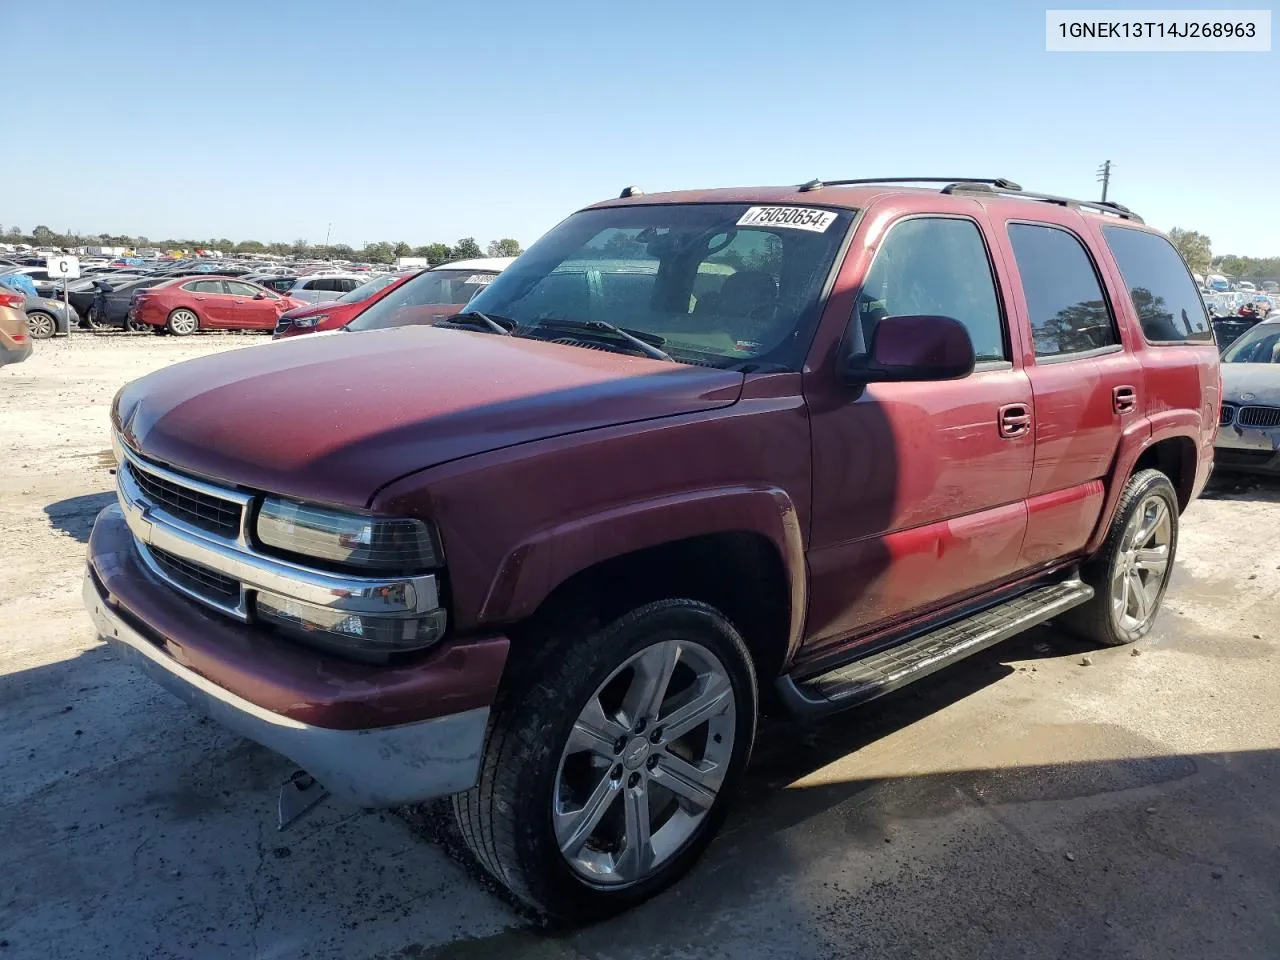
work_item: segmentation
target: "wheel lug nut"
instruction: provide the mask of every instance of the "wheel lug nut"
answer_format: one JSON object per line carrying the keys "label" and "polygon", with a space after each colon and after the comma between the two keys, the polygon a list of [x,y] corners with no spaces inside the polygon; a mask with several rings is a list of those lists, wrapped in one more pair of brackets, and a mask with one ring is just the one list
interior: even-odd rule
{"label": "wheel lug nut", "polygon": [[649,770],[653,770],[657,768],[659,759],[657,755],[651,755],[647,761],[647,767]]}
{"label": "wheel lug nut", "polygon": [[656,744],[660,743],[662,739],[662,734],[663,732],[661,727],[656,727],[652,732],[650,738],[651,743]]}
{"label": "wheel lug nut", "polygon": [[640,780],[640,776],[638,772],[633,772],[630,776],[628,780],[628,786],[633,787],[637,786]]}
{"label": "wheel lug nut", "polygon": [[614,743],[613,748],[614,754],[621,754],[625,747],[626,743],[626,738],[619,738]]}
{"label": "wheel lug nut", "polygon": [[617,780],[622,778],[623,770],[623,766],[620,764],[615,766],[611,772],[611,779]]}
{"label": "wheel lug nut", "polygon": [[641,734],[644,730],[646,726],[646,721],[642,718],[636,722],[634,730],[635,735]]}

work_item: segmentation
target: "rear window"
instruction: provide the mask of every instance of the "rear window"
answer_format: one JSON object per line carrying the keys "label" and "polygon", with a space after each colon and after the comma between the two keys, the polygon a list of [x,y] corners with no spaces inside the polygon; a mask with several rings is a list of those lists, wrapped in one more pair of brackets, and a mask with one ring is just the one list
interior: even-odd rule
{"label": "rear window", "polygon": [[337,303],[352,303],[361,302],[371,297],[375,294],[400,279],[398,276],[391,275],[374,278],[356,287],[338,299]]}
{"label": "rear window", "polygon": [[1147,341],[1155,343],[1195,341],[1210,342],[1214,339],[1211,326],[1195,283],[1183,260],[1169,241],[1159,235],[1123,227],[1109,226],[1102,231],[1124,279]]}
{"label": "rear window", "polygon": [[1081,242],[1071,232],[1051,226],[1011,223],[1008,230],[1027,305],[1036,357],[1044,358],[1083,353],[1119,344],[1109,308],[1093,263]]}

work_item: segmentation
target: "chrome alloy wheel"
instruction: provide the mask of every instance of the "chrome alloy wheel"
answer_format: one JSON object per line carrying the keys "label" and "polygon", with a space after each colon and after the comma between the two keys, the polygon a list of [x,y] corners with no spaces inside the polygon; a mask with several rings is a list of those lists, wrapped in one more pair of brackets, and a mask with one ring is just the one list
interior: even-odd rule
{"label": "chrome alloy wheel", "polygon": [[1134,512],[1125,531],[1112,573],[1111,603],[1117,629],[1124,633],[1134,633],[1142,630],[1153,616],[1170,569],[1173,520],[1167,501],[1159,495],[1151,494],[1146,497]]}
{"label": "chrome alloy wheel", "polygon": [[194,333],[198,327],[198,318],[194,312],[184,309],[179,309],[170,315],[168,323],[173,333],[180,336],[188,335]]}
{"label": "chrome alloy wheel", "polygon": [[597,689],[580,712],[560,758],[553,799],[553,829],[562,854],[575,872],[594,885],[614,887],[641,882],[689,842],[714,804],[733,755],[736,708],[733,686],[724,665],[708,648],[690,641],[668,640],[643,648],[615,670]]}

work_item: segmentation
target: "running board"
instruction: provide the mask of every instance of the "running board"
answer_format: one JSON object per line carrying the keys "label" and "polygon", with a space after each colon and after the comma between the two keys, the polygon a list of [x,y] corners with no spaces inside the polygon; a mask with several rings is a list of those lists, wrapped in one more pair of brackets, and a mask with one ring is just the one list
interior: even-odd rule
{"label": "running board", "polygon": [[851,707],[882,696],[1090,600],[1094,594],[1093,588],[1076,579],[1036,588],[924,634],[878,650],[828,672],[799,682],[785,675],[777,682],[778,694],[790,709],[801,715],[813,715]]}

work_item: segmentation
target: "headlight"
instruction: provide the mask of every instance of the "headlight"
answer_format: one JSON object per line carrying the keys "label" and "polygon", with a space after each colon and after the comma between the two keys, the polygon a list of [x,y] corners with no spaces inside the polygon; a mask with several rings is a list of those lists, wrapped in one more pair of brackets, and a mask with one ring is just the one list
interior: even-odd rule
{"label": "headlight", "polygon": [[330,315],[323,314],[313,316],[294,319],[291,322],[295,327],[304,329],[311,328],[323,321],[329,319]]}
{"label": "headlight", "polygon": [[395,571],[422,570],[440,566],[441,556],[432,530],[420,520],[404,518],[388,518],[344,512],[276,498],[268,498],[263,503],[256,522],[256,535],[264,545],[294,554],[372,570]]}
{"label": "headlight", "polygon": [[260,620],[276,625],[309,644],[365,659],[378,659],[390,654],[420,650],[433,644],[443,636],[447,618],[443,608],[408,617],[384,617],[335,611],[265,592],[258,592],[255,610]]}

